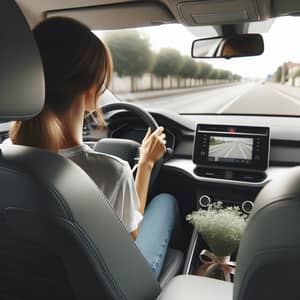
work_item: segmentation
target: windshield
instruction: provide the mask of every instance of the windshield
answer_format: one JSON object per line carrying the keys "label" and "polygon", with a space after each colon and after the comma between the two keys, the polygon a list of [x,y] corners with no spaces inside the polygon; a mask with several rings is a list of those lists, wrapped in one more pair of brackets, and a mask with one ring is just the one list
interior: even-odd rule
{"label": "windshield", "polygon": [[114,64],[114,73],[110,89],[120,100],[135,103],[145,108],[152,108],[162,109],[178,113],[202,114],[207,113],[211,114],[300,115],[300,43],[297,39],[300,25],[300,18],[292,17],[283,17],[275,20],[267,33],[262,33],[265,45],[265,53],[260,56],[228,59],[192,59],[190,55],[192,40],[204,37],[195,34],[195,28],[187,28],[182,25],[176,24],[131,29],[100,32],[95,30],[94,33],[106,41],[112,53]]}

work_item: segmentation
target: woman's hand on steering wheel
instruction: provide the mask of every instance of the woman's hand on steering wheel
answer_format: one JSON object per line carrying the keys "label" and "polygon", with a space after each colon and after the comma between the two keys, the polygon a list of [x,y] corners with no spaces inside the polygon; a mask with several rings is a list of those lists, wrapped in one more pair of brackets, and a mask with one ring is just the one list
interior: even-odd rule
{"label": "woman's hand on steering wheel", "polygon": [[165,142],[166,135],[162,132],[164,132],[164,128],[163,127],[159,127],[153,132],[152,133],[150,128],[149,128],[142,142],[140,149],[140,158],[139,163],[144,163],[149,164],[153,169],[154,164],[163,157],[163,156],[166,151],[166,140]]}
{"label": "woman's hand on steering wheel", "polygon": [[[102,110],[104,114],[114,110],[127,110],[139,117],[140,119],[144,121],[147,126],[150,127],[153,132],[151,135],[160,127],[150,113],[140,107],[137,106],[129,103],[123,102],[115,102],[117,103],[112,103],[102,106]],[[155,180],[158,176],[160,170],[163,163],[163,154],[165,151],[165,149],[161,155],[162,156],[156,156],[153,158],[161,157],[156,162],[153,168],[149,185],[151,189],[155,181]],[[134,173],[136,169],[134,166],[133,171]],[[170,155],[170,150],[169,152],[167,148],[167,151]],[[155,162],[153,159],[151,160]],[[138,161],[141,162],[141,160]]]}

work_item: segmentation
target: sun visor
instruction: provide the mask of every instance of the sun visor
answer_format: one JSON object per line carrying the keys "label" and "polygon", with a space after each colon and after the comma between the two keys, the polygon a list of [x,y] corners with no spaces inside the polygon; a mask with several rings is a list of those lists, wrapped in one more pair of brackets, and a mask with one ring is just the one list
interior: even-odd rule
{"label": "sun visor", "polygon": [[43,70],[38,49],[29,26],[19,8],[13,0],[1,0],[0,3],[0,86],[0,122],[15,120],[24,120],[32,118],[42,110],[44,103],[44,97],[45,91]]}
{"label": "sun visor", "polygon": [[115,29],[146,26],[173,23],[176,21],[174,17],[170,12],[167,7],[159,3],[154,2],[142,3],[130,3],[122,4],[102,5],[98,7],[94,6],[95,7],[75,8],[52,11],[48,11],[46,15],[48,18],[57,16],[70,17],[82,22],[87,25],[93,30],[100,29]]}

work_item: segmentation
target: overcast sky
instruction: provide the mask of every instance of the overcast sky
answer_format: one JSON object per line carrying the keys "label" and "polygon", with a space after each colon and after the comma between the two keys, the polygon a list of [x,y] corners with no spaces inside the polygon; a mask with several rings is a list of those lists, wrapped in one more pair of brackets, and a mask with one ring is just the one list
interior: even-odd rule
{"label": "overcast sky", "polygon": [[[300,17],[284,17],[276,20],[273,24],[269,32],[263,34],[265,45],[265,52],[262,56],[243,58],[237,58],[229,60],[221,59],[211,59],[205,60],[216,68],[223,68],[246,77],[265,78],[268,74],[272,74],[280,64],[287,61],[300,62],[300,36],[299,32],[300,26]],[[157,51],[161,48],[169,47],[178,49],[183,54],[190,55],[191,44],[195,37],[188,29],[181,25],[176,24],[151,27],[146,27],[141,29],[149,36],[153,51]],[[101,32],[95,32],[96,34],[101,36]]]}

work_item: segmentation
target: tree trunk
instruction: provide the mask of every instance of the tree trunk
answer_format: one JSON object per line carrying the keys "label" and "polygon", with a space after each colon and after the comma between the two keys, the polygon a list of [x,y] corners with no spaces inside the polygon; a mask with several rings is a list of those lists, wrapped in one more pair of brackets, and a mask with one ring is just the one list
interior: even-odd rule
{"label": "tree trunk", "polygon": [[134,76],[131,76],[131,92],[134,92],[135,88],[134,83]]}
{"label": "tree trunk", "polygon": [[283,84],[285,81],[285,64],[283,64],[281,70],[281,83]]}
{"label": "tree trunk", "polygon": [[150,76],[150,90],[153,90],[153,73],[151,73]]}

